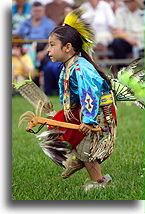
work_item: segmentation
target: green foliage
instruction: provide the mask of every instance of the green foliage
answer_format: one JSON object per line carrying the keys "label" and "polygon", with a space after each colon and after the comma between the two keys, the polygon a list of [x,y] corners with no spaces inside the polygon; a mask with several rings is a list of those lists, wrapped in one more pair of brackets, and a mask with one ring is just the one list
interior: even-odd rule
{"label": "green foliage", "polygon": [[[88,176],[86,170],[84,169],[76,173],[68,179],[64,180],[59,176],[63,170],[63,169],[53,163],[43,152],[39,146],[34,135],[26,132],[25,129],[27,123],[22,124],[19,129],[18,126],[17,128],[19,116],[27,110],[33,111],[33,107],[26,102],[21,96],[15,96],[12,100],[12,199],[15,200],[143,200],[143,176],[144,172],[143,159],[143,111],[134,105],[128,106],[122,103],[118,103],[118,125],[116,145],[114,151],[108,160],[105,161],[102,165],[103,174],[109,173],[114,180],[105,189],[97,190],[93,190],[85,194],[83,190],[83,185]],[[56,111],[61,110],[58,97],[52,97],[51,99]]]}

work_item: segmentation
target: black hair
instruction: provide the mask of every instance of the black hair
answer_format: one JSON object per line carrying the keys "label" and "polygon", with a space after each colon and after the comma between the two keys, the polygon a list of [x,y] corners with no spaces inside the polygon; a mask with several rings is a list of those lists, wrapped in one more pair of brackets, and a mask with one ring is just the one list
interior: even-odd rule
{"label": "black hair", "polygon": [[32,7],[36,7],[43,6],[41,2],[37,1],[33,3],[32,6]]}
{"label": "black hair", "polygon": [[109,86],[111,86],[110,80],[109,80],[104,71],[101,67],[94,62],[91,58],[82,48],[83,42],[83,38],[78,31],[74,28],[68,25],[64,25],[66,26],[59,26],[54,29],[51,33],[51,34],[55,34],[57,38],[61,41],[61,42],[64,47],[67,43],[71,43],[77,56],[77,54],[81,53],[82,57],[83,57],[92,64],[101,76],[101,77],[105,79]]}
{"label": "black hair", "polygon": [[79,33],[76,29],[71,27],[72,26],[67,25],[63,26],[60,26],[55,28],[51,33],[52,34],[54,33],[56,36],[61,42],[64,47],[67,43],[71,43],[73,48],[74,48],[74,50],[76,54],[76,55],[81,51],[83,42],[82,41],[82,40]]}

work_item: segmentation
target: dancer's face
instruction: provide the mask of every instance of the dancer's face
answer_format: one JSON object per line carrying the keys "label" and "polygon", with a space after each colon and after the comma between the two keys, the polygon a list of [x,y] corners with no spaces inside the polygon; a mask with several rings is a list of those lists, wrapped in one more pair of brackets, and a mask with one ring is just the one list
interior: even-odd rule
{"label": "dancer's face", "polygon": [[74,54],[74,51],[72,46],[71,43],[67,43],[66,45],[62,45],[62,43],[58,38],[55,33],[52,33],[49,38],[48,41],[48,54],[50,58],[52,61],[53,62],[65,62],[68,58]]}
{"label": "dancer's face", "polygon": [[48,40],[48,54],[50,58],[52,61],[53,62],[59,62],[61,61],[62,63],[65,55],[64,47],[62,45],[61,41],[57,38],[55,34],[51,34]]}

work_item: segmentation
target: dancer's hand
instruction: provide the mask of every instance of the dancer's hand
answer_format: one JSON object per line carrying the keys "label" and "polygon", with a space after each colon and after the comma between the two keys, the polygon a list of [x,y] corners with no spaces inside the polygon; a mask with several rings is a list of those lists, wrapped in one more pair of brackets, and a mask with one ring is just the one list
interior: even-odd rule
{"label": "dancer's hand", "polygon": [[86,123],[81,123],[80,127],[80,131],[84,134],[88,135],[91,131],[92,127],[93,129],[92,125],[84,124]]}

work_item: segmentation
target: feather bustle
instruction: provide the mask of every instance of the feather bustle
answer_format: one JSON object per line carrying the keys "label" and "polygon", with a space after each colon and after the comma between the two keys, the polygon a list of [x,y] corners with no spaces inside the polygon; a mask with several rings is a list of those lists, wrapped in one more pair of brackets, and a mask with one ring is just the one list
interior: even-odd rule
{"label": "feather bustle", "polygon": [[134,101],[134,104],[141,108],[144,108],[144,86],[145,88],[144,81],[144,68],[138,65],[141,60],[141,58],[139,58],[137,59],[132,61],[128,66],[121,69],[118,73],[118,79],[111,79],[112,89],[114,93],[116,101]]}
{"label": "feather bustle", "polygon": [[36,136],[37,140],[38,138],[40,142],[39,144],[42,149],[47,156],[55,163],[61,165],[63,167],[64,167],[63,162],[66,161],[68,153],[70,153],[72,150],[72,148],[69,142],[63,140],[59,137],[65,132],[63,131],[59,131],[55,128],[41,133],[41,134]]}

